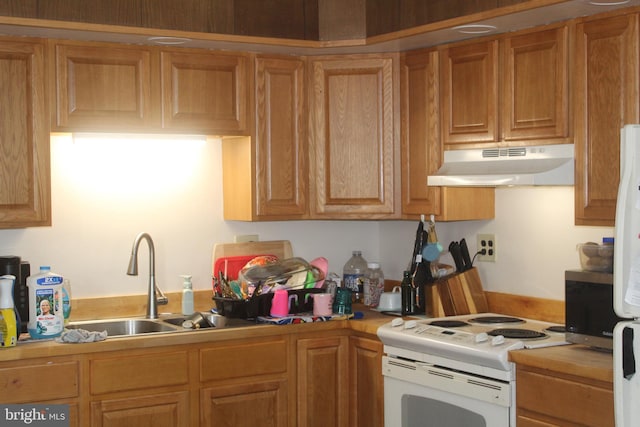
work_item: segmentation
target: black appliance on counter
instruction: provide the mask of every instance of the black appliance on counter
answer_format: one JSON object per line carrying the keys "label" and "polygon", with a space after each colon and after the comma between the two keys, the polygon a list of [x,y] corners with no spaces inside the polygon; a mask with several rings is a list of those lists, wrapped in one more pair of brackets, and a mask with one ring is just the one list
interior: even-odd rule
{"label": "black appliance on counter", "polygon": [[613,330],[616,324],[623,319],[616,315],[613,308],[613,273],[594,272],[579,270],[567,270],[565,274],[565,313],[566,341],[611,350],[613,346]]}
{"label": "black appliance on counter", "polygon": [[0,256],[0,275],[12,275],[16,277],[13,292],[15,306],[20,317],[21,324],[20,333],[27,333],[27,323],[29,319],[29,306],[28,289],[26,284],[27,278],[30,274],[30,264],[26,261],[22,261],[20,257],[16,256]]}

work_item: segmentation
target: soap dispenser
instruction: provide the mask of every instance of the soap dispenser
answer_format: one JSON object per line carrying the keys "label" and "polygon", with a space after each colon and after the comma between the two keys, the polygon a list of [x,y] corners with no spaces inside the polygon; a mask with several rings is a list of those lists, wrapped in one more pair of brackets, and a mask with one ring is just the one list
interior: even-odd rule
{"label": "soap dispenser", "polygon": [[193,292],[192,288],[191,275],[180,275],[184,279],[183,283],[182,300],[182,315],[190,315],[194,313],[194,299]]}

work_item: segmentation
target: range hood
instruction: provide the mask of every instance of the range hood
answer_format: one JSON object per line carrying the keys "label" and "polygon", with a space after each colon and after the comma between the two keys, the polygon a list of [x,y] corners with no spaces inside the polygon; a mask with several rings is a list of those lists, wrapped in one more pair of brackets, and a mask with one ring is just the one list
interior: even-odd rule
{"label": "range hood", "polygon": [[431,186],[456,186],[460,187],[473,186],[493,187],[497,186],[574,185],[574,144],[559,144],[554,145],[477,149],[449,150],[444,152],[444,164],[435,175],[429,176],[427,184]]}

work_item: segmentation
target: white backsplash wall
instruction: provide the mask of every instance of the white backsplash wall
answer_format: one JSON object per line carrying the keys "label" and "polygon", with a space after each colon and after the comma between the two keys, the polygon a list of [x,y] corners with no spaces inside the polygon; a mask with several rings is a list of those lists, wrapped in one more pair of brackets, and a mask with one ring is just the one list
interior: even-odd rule
{"label": "white backsplash wall", "polygon": [[[495,235],[496,245],[496,262],[475,262],[486,290],[560,300],[564,300],[564,270],[581,268],[575,244],[589,241],[601,242],[602,237],[613,236],[613,227],[590,227],[574,225],[574,187],[517,187],[496,189],[496,212],[494,220],[445,223],[437,223],[436,228],[439,239],[446,250],[450,242],[465,238],[472,256],[477,250],[477,234],[491,233]],[[403,222],[381,223],[381,257],[386,260],[396,260],[394,266],[388,266],[384,269],[398,278],[402,273],[400,269],[392,269],[396,265],[405,267],[408,262],[418,221],[411,224]],[[410,242],[398,242],[398,235],[410,235]]]}
{"label": "white backsplash wall", "polygon": [[[139,255],[139,277],[125,275],[132,243],[138,232],[146,231],[153,237],[156,251],[156,277],[161,288],[166,291],[181,290],[180,274],[192,274],[195,289],[210,289],[211,253],[215,242],[233,242],[235,235],[258,234],[261,240],[290,239],[295,255],[310,260],[320,255],[329,258],[330,270],[340,273],[352,250],[359,249],[367,261],[380,261],[386,277],[399,280],[410,259],[417,226],[417,221],[293,221],[258,223],[227,221],[222,220],[221,148],[218,140],[200,144],[181,143],[175,147],[163,142],[152,147],[114,141],[93,150],[82,144],[74,144],[69,136],[54,136],[52,140],[52,192],[53,226],[12,230],[0,230],[0,255],[18,255],[31,263],[33,272],[41,265],[48,265],[71,280],[74,298],[138,294],[146,293],[148,274],[147,243],[142,242]],[[496,193],[496,220],[437,224],[438,235],[446,248],[451,240],[467,239],[471,252],[476,248],[476,233],[492,233],[496,235],[497,259],[496,263],[476,263],[487,290],[558,299],[564,299],[564,270],[579,267],[575,244],[612,235],[612,228],[573,226],[573,187],[498,189]]]}

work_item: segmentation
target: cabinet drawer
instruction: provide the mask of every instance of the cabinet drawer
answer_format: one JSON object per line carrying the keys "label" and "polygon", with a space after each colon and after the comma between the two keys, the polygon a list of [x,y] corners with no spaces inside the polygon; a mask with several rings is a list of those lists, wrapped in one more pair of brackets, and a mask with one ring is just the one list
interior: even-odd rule
{"label": "cabinet drawer", "polygon": [[518,411],[532,412],[545,415],[577,424],[587,426],[613,426],[614,417],[613,410],[613,389],[606,387],[605,383],[571,381],[570,379],[560,378],[519,368],[517,374],[517,390],[516,394]]}
{"label": "cabinet drawer", "polygon": [[200,350],[200,381],[218,380],[279,373],[286,373],[288,364],[287,344],[284,340],[249,343],[242,343],[227,345],[222,343],[219,348],[211,348]]}
{"label": "cabinet drawer", "polygon": [[189,380],[188,369],[188,352],[167,353],[135,356],[123,356],[91,361],[91,394],[97,394],[128,390],[187,384]]}
{"label": "cabinet drawer", "polygon": [[[42,401],[75,397],[79,395],[79,371],[78,362],[71,361],[61,363],[43,362],[39,364],[27,366],[0,368],[0,383],[2,390],[2,403],[31,402]],[[43,387],[43,383],[48,385]]]}

